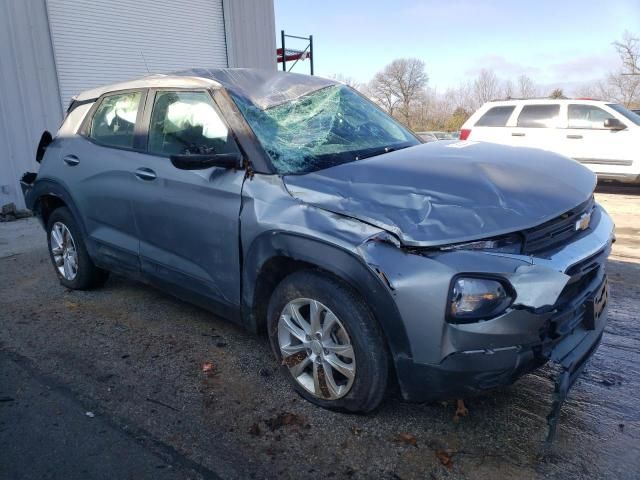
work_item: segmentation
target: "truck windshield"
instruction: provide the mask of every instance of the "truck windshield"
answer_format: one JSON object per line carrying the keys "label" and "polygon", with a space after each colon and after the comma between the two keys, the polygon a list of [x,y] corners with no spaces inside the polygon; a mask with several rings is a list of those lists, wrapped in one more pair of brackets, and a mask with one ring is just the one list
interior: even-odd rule
{"label": "truck windshield", "polygon": [[281,104],[262,110],[240,96],[232,95],[235,102],[270,158],[278,174],[302,174],[420,144],[410,132],[359,94],[344,85],[333,85]]}
{"label": "truck windshield", "polygon": [[640,126],[640,115],[637,114],[627,109],[623,106],[619,104],[606,104],[611,108],[624,116],[629,120],[635,124]]}

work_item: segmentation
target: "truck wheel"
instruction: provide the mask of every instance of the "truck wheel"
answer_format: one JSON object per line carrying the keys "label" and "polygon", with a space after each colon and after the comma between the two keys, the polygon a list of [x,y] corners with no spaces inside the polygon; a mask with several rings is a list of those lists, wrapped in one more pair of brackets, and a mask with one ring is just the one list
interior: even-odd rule
{"label": "truck wheel", "polygon": [[286,277],[273,292],[268,309],[268,329],[272,349],[283,370],[298,393],[307,400],[325,408],[355,412],[369,412],[378,406],[386,394],[389,366],[389,359],[380,328],[363,299],[346,284],[328,275],[313,271],[298,271]]}
{"label": "truck wheel", "polygon": [[68,208],[60,207],[53,211],[49,217],[47,224],[47,235],[50,257],[61,284],[68,288],[81,290],[93,288],[103,285],[108,277],[108,272],[95,266],[88,254],[81,231]]}

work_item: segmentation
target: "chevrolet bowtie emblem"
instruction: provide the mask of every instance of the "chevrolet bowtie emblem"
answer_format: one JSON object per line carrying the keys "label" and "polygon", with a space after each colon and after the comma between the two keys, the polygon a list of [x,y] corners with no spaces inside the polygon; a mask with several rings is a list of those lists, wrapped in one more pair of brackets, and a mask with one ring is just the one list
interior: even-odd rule
{"label": "chevrolet bowtie emblem", "polygon": [[587,212],[580,216],[578,220],[576,221],[575,226],[575,230],[577,231],[581,231],[585,230],[589,227],[591,218],[591,212]]}

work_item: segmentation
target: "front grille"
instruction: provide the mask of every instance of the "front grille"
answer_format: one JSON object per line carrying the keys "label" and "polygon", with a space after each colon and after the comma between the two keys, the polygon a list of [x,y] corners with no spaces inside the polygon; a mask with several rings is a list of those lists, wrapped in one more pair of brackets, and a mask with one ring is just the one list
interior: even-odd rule
{"label": "front grille", "polygon": [[604,249],[572,266],[565,273],[571,277],[554,306],[555,312],[541,332],[542,339],[554,344],[573,332],[583,321],[587,309],[586,302],[592,298],[605,280],[604,267],[608,253],[608,249]]}
{"label": "front grille", "polygon": [[536,254],[553,248],[567,242],[575,235],[582,232],[576,229],[576,223],[583,214],[592,212],[595,205],[593,195],[590,199],[556,218],[536,227],[521,232],[524,238],[523,252],[526,254]]}

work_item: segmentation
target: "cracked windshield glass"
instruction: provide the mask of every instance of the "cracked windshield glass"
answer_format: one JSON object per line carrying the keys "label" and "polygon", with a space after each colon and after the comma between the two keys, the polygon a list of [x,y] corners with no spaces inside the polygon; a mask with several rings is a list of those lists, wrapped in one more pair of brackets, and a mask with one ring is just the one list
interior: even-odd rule
{"label": "cracked windshield glass", "polygon": [[311,172],[360,159],[419,144],[418,140],[402,126],[351,89],[343,85],[336,85],[316,91],[291,101],[264,110],[260,109],[242,97],[234,96],[234,100],[269,156],[279,174],[299,174]]}

